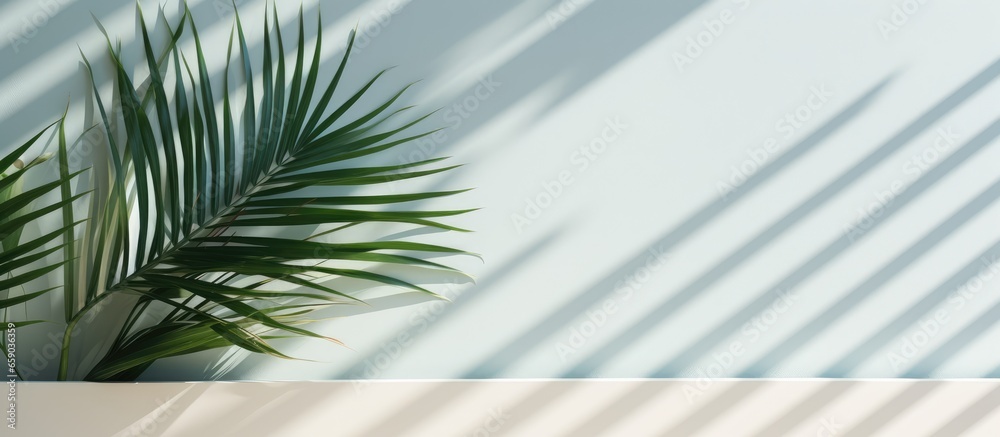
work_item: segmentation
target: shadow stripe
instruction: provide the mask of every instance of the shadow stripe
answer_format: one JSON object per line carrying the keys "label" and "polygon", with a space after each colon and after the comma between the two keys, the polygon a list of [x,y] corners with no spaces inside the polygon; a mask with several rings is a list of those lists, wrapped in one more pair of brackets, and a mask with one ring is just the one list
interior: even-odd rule
{"label": "shadow stripe", "polygon": [[978,423],[984,418],[1000,406],[1000,387],[997,387],[970,405],[956,417],[929,435],[936,437],[948,437],[959,436]]}
{"label": "shadow stripe", "polygon": [[843,435],[845,437],[866,437],[876,435],[875,433],[884,427],[901,414],[942,385],[941,381],[933,382],[915,382],[889,401],[884,404],[877,410],[869,415],[858,424]]}
{"label": "shadow stripe", "polygon": [[[699,358],[709,353],[717,345],[726,339],[754,316],[765,310],[783,290],[792,289],[854,244],[855,240],[847,235],[842,236],[807,261],[752,302],[748,304],[691,345],[657,372],[651,377],[668,377],[694,365]],[[991,142],[1000,134],[1000,120],[997,120],[941,163],[912,184],[889,205],[885,208],[883,214],[876,218],[865,233],[869,233],[876,229],[897,213],[904,206],[916,198],[919,193],[925,190],[979,150]],[[844,175],[851,174],[864,164],[860,164]],[[747,375],[758,375],[752,370]],[[858,175],[849,179],[854,180]]]}
{"label": "shadow stripe", "polygon": [[924,315],[928,314],[960,286],[979,273],[984,267],[982,259],[1000,256],[1000,240],[993,246],[976,257],[961,270],[943,282],[933,291],[888,324],[879,329],[877,333],[828,368],[820,376],[832,378],[846,377],[866,360],[874,356],[878,351],[912,326]]}
{"label": "shadow stripe", "polygon": [[[556,380],[548,383],[540,389],[527,396],[516,405],[509,407],[509,414],[513,420],[511,422],[504,424],[502,433],[506,435],[518,435],[513,431],[527,422],[532,417],[544,412],[546,407],[565,395],[574,388],[572,385]],[[472,429],[461,435],[475,435]]]}
{"label": "shadow stripe", "polygon": [[1000,318],[1000,303],[997,303],[960,331],[912,367],[902,377],[911,378],[927,378],[941,366],[992,327]]}
{"label": "shadow stripe", "polygon": [[690,415],[675,426],[665,432],[655,434],[667,437],[688,437],[693,435],[709,424],[719,420],[736,405],[762,388],[770,382],[764,381],[738,381],[730,388]]}
{"label": "shadow stripe", "polygon": [[758,432],[754,437],[770,437],[787,435],[792,430],[806,419],[816,413],[851,389],[855,383],[850,381],[831,381],[805,400],[799,403],[793,408]]}
{"label": "shadow stripe", "polygon": [[[664,251],[668,251],[709,222],[748,193],[774,176],[797,159],[821,143],[862,112],[888,83],[887,79],[866,93],[823,126],[749,178],[747,182],[734,190],[727,199],[718,199],[693,215],[658,241],[657,245]],[[591,375],[612,356],[624,350],[644,332],[656,326],[661,319],[697,295],[702,288],[719,278],[710,271],[662,304],[649,315],[638,322],[605,346],[562,375],[562,377],[586,377]],[[638,254],[633,260],[619,268],[585,293],[582,300],[571,302],[574,314],[581,314],[615,287],[615,282],[642,266],[644,254]],[[713,270],[728,270],[742,262],[733,255]]]}
{"label": "shadow stripe", "polygon": [[665,383],[658,381],[654,383],[641,383],[633,389],[609,403],[606,408],[576,428],[561,437],[572,437],[601,435],[614,425],[618,423],[657,395],[671,388],[675,382]]}
{"label": "shadow stripe", "polygon": [[[413,325],[392,335],[385,342],[395,341],[402,334],[406,333],[411,349],[416,342],[444,320],[448,319],[456,314],[460,314],[459,310],[473,303],[483,296],[498,282],[506,278],[506,273],[518,270],[524,265],[528,263],[546,247],[559,239],[562,233],[570,227],[564,226],[560,229],[552,231],[511,258],[493,272],[480,279],[477,284],[453,299],[451,304],[447,305],[429,326]],[[358,358],[352,366],[336,375],[336,379],[352,379],[365,378],[366,371],[377,357],[385,353],[380,347],[364,357]],[[382,373],[387,369],[377,369]]]}
{"label": "shadow stripe", "polygon": [[473,389],[473,385],[460,381],[441,381],[433,386],[429,393],[420,395],[416,402],[400,409],[387,416],[385,421],[356,435],[365,437],[384,436],[406,436],[408,430],[432,417],[435,410],[442,408]]}
{"label": "shadow stripe", "polygon": [[884,285],[910,265],[916,261],[991,204],[1000,196],[1000,179],[936,227],[916,243],[907,248],[898,256],[852,291],[816,317],[805,326],[795,331],[793,335],[764,355],[744,372],[747,375],[762,375],[792,355],[800,348],[822,333],[837,321],[874,294]]}
{"label": "shadow stripe", "polygon": [[[822,196],[831,197],[840,189],[833,184],[848,185],[877,163],[871,160],[879,161],[892,154],[897,149],[909,141],[995,79],[1000,73],[1000,60],[997,60],[917,119],[876,150],[870,154],[860,163],[842,176],[835,182],[816,195],[812,201]],[[654,327],[671,314],[683,303],[700,290],[692,288],[689,296],[682,299],[677,297],[669,299],[618,337],[603,349],[593,354],[564,376],[576,377],[585,376],[595,371],[601,365],[617,353],[622,351],[638,338],[644,332]],[[660,371],[655,376],[680,374],[676,372]]]}

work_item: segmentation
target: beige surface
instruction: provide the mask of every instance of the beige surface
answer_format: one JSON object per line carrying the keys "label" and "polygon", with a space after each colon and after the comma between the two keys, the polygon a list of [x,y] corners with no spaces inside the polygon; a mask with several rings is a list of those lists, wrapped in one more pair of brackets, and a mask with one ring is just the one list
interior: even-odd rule
{"label": "beige surface", "polygon": [[943,381],[708,380],[494,380],[490,381],[428,381],[244,383],[148,383],[144,384],[18,383],[18,430],[3,429],[2,435],[39,436],[515,436],[643,436],[650,435],[759,436],[782,435],[815,436],[875,435],[884,436],[1000,436],[1000,380]]}

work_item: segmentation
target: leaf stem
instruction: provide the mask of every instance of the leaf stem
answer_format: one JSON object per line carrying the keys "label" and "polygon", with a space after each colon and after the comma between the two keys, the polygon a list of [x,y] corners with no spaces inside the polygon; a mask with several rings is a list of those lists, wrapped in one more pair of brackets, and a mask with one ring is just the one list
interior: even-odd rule
{"label": "leaf stem", "polygon": [[92,301],[80,309],[68,322],[63,336],[61,354],[57,380],[61,381],[65,381],[67,376],[68,370],[70,343],[72,337],[72,333],[82,316],[95,307],[103,300],[111,295],[111,293],[106,293],[100,295]]}

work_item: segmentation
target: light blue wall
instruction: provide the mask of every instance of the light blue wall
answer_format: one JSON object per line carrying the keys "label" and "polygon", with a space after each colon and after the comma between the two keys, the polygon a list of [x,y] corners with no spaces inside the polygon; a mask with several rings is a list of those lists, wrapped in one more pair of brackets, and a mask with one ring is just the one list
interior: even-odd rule
{"label": "light blue wall", "polygon": [[[471,235],[428,235],[428,240],[482,253],[486,261],[455,259],[453,263],[476,274],[478,283],[433,287],[455,298],[449,304],[405,296],[380,297],[362,314],[325,323],[318,330],[347,342],[351,350],[307,341],[280,344],[286,353],[322,362],[291,362],[232,354],[223,366],[210,365],[215,354],[160,361],[145,375],[149,379],[197,379],[219,374],[228,379],[422,378],[723,376],[952,377],[1000,376],[999,282],[1000,220],[1000,144],[1000,33],[995,23],[1000,4],[984,0],[966,2],[882,0],[807,2],[788,0],[681,0],[668,2],[588,0],[498,2],[416,1],[323,2],[328,71],[337,62],[347,30],[360,22],[361,49],[352,59],[348,79],[356,85],[379,69],[396,65],[379,93],[385,95],[411,80],[424,79],[401,103],[444,108],[431,120],[445,129],[440,141],[422,144],[429,153],[468,164],[452,175],[420,183],[412,188],[477,188],[461,201],[484,209],[454,221],[478,231]],[[91,10],[135,57],[133,2],[11,1],[0,6],[0,28],[25,38],[0,40],[0,119],[7,149],[56,117],[71,94],[74,113],[82,114],[88,78],[79,70],[77,44],[90,56],[101,57],[102,37],[87,15]],[[224,1],[190,1],[206,44],[223,51],[232,20]],[[244,0],[239,5],[244,22],[260,22],[264,2]],[[298,2],[281,2],[284,28],[291,29]],[[247,25],[251,46],[258,47],[260,26]],[[317,1],[305,1],[305,16],[315,18]],[[22,20],[43,17],[36,32]],[[176,17],[177,3],[167,1],[168,16]],[[218,72],[222,65],[218,52],[210,63]],[[389,159],[407,161],[412,150]],[[142,2],[151,16],[156,3]]]}

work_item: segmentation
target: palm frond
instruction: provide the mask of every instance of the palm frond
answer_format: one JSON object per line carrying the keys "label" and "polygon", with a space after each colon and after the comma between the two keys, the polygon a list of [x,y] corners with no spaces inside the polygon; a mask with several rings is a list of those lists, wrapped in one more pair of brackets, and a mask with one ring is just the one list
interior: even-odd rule
{"label": "palm frond", "polygon": [[33,144],[56,123],[53,123],[7,155],[0,159],[0,293],[4,294],[0,302],[0,308],[6,308],[40,296],[59,287],[13,296],[15,290],[68,264],[69,258],[60,263],[38,266],[37,262],[44,259],[50,254],[72,244],[70,239],[53,248],[44,249],[46,245],[63,236],[79,223],[68,219],[69,224],[57,230],[27,241],[21,241],[26,226],[39,220],[52,212],[71,207],[72,202],[83,195],[68,195],[64,193],[61,199],[44,206],[39,206],[47,196],[67,186],[71,180],[82,172],[61,172],[58,179],[27,190],[22,189],[28,175],[33,169],[47,160],[48,156],[41,156],[25,164],[21,159]]}
{"label": "palm frond", "polygon": [[[114,72],[114,90],[122,106],[110,112],[100,95],[89,58],[83,57],[93,82],[95,101],[108,142],[110,176],[107,190],[92,202],[86,244],[74,246],[74,197],[68,181],[75,176],[66,162],[64,122],[59,131],[60,177],[38,189],[61,192],[61,200],[27,215],[63,210],[63,228],[41,238],[63,238],[65,290],[67,333],[90,311],[112,295],[134,296],[134,302],[109,350],[85,378],[89,380],[133,379],[158,359],[229,346],[289,359],[268,342],[276,338],[297,337],[339,341],[302,327],[308,314],[331,305],[356,304],[361,300],[316,278],[345,278],[437,296],[432,290],[387,273],[357,266],[404,266],[451,274],[462,274],[454,268],[424,259],[422,254],[475,255],[462,250],[412,241],[362,241],[330,243],[281,236],[291,227],[335,226],[312,236],[343,234],[355,224],[393,223],[452,231],[467,231],[441,221],[473,210],[411,210],[414,202],[453,196],[466,190],[388,194],[353,194],[353,189],[437,174],[458,166],[438,166],[443,157],[398,165],[350,164],[408,144],[433,132],[410,133],[427,115],[396,125],[392,120],[410,108],[392,109],[407,87],[365,110],[365,97],[385,71],[377,73],[358,90],[345,94],[341,82],[356,35],[352,31],[338,69],[328,81],[321,70],[322,19],[317,15],[317,39],[311,55],[306,54],[304,13],[299,12],[294,65],[286,72],[284,43],[275,6],[264,18],[263,59],[258,63],[250,55],[241,18],[236,14],[221,87],[213,83],[194,18],[186,9],[159,55],[139,9],[142,50],[149,73],[147,94],[142,92],[121,53],[107,37],[107,49]],[[229,61],[238,56],[244,102],[232,102]],[[196,49],[191,63],[178,47],[179,38],[188,27]],[[69,378],[70,335],[66,335],[58,378]],[[44,243],[34,239],[17,257],[42,257]],[[49,273],[43,268],[20,274],[18,282]],[[259,101],[253,87],[255,70],[263,81]],[[155,323],[139,322],[144,314],[163,314]],[[0,223],[0,231],[13,232],[18,224]],[[69,282],[78,275],[86,278],[83,288]],[[0,208],[22,208],[26,198]],[[242,108],[242,121],[235,121],[235,108]]]}

